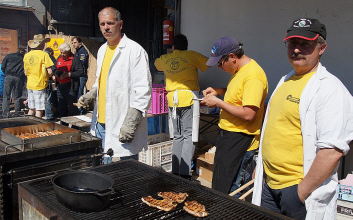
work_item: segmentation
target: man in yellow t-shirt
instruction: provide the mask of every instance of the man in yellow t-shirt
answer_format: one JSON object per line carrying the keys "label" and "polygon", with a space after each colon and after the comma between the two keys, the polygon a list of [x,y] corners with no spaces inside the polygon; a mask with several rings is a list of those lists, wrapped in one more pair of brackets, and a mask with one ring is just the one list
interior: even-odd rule
{"label": "man in yellow t-shirt", "polygon": [[97,54],[97,61],[96,80],[91,90],[87,93],[79,98],[78,103],[84,106],[88,105],[97,99],[97,111],[94,115],[97,119],[97,123],[93,123],[95,130],[95,135],[102,139],[104,153],[113,152],[112,157],[104,156],[103,163],[108,164],[117,160],[133,159],[138,160],[138,154],[142,149],[147,147],[147,118],[145,117],[151,97],[151,77],[148,63],[148,56],[145,50],[136,42],[128,38],[126,34],[122,32],[123,22],[121,14],[117,9],[110,7],[106,7],[101,10],[98,15],[100,30],[107,42],[100,47]]}
{"label": "man in yellow t-shirt", "polygon": [[[268,85],[266,75],[262,68],[252,59],[244,54],[243,45],[233,38],[227,37],[222,37],[213,44],[211,51],[211,56],[207,62],[208,67],[218,65],[222,70],[231,74],[231,78],[226,89],[224,88],[215,88],[209,87],[203,91],[204,96],[203,103],[211,107],[217,106],[221,109],[219,125],[220,129],[220,133],[216,145],[215,163],[212,184],[212,188],[225,193],[229,193],[232,186],[235,182],[242,159],[245,153],[250,146],[255,136],[260,134],[260,130],[263,118],[264,107],[264,103],[268,90]],[[217,95],[224,95],[224,100],[217,98]]]}
{"label": "man in yellow t-shirt", "polygon": [[47,53],[43,51],[44,47],[45,40],[44,36],[40,34],[41,35],[35,35],[33,40],[28,40],[28,45],[31,50],[29,53],[25,54],[23,61],[24,61],[24,70],[27,77],[27,81],[28,101],[29,110],[28,115],[34,115],[38,117],[42,117],[44,113],[47,93],[46,95],[47,82],[49,78],[52,74],[52,70],[50,67],[54,65],[50,57]]}
{"label": "man in yellow t-shirt", "polygon": [[263,132],[257,165],[252,202],[263,207],[295,219],[317,219],[330,220],[336,218],[337,184],[338,186],[337,171],[340,160],[349,150],[349,144],[353,138],[353,105],[352,96],[342,83],[320,63],[320,58],[324,53],[327,47],[326,36],[326,26],[316,19],[308,18],[301,18],[294,21],[287,30],[287,34],[284,40],[287,46],[287,56],[293,70],[282,78],[273,93],[267,108],[266,119],[263,125]]}
{"label": "man in yellow t-shirt", "polygon": [[198,70],[205,71],[207,68],[206,64],[207,58],[201,54],[187,49],[188,43],[186,36],[180,34],[174,37],[173,53],[166,54],[155,60],[155,65],[158,71],[163,71],[165,75],[168,104],[171,111],[176,111],[172,118],[174,139],[173,146],[172,173],[183,176],[188,177],[191,175],[191,164],[195,148],[192,139],[193,104],[194,92],[199,92],[198,74]]}

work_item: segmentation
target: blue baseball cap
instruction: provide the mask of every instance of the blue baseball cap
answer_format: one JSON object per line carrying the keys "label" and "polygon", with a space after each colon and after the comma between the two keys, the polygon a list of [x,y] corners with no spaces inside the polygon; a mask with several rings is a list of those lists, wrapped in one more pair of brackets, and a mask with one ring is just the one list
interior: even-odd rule
{"label": "blue baseball cap", "polygon": [[215,41],[211,49],[211,53],[209,58],[206,63],[207,66],[213,66],[217,65],[222,56],[227,55],[240,49],[242,45],[242,44],[238,42],[235,38],[227,37],[221,37]]}

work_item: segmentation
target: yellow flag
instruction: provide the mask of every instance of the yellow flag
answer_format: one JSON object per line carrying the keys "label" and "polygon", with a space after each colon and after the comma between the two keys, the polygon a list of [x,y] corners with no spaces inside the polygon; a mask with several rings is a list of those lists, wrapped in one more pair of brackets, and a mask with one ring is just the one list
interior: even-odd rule
{"label": "yellow flag", "polygon": [[57,59],[58,58],[60,54],[60,50],[58,48],[61,44],[65,42],[66,41],[62,38],[51,38],[49,42],[46,43],[46,47],[48,47],[52,48],[54,52],[54,57]]}

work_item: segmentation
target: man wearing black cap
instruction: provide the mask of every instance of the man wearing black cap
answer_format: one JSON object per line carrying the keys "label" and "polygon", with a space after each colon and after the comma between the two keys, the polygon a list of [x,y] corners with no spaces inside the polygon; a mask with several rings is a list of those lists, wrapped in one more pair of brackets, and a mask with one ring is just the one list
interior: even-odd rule
{"label": "man wearing black cap", "polygon": [[264,122],[256,173],[253,203],[283,214],[296,219],[335,219],[336,214],[337,184],[337,168],[341,157],[349,151],[349,144],[353,138],[353,103],[352,96],[341,82],[321,65],[320,58],[327,47],[325,26],[316,19],[303,18],[294,21],[288,30],[284,40],[287,46],[287,55],[293,70],[281,79],[270,100]]}
{"label": "man wearing black cap", "polygon": [[[231,74],[231,78],[226,88],[212,88],[210,87],[203,91],[204,98],[201,103],[211,107],[218,106],[221,110],[219,123],[220,131],[216,145],[215,164],[212,182],[212,188],[227,194],[234,189],[235,182],[243,156],[252,143],[254,136],[259,135],[264,113],[264,103],[268,90],[268,85],[265,73],[261,67],[252,59],[244,54],[244,51],[241,43],[234,39],[229,37],[222,37],[213,44],[211,51],[211,55],[206,64],[210,66],[218,65],[222,70]],[[224,95],[224,100],[217,98],[217,95]]]}

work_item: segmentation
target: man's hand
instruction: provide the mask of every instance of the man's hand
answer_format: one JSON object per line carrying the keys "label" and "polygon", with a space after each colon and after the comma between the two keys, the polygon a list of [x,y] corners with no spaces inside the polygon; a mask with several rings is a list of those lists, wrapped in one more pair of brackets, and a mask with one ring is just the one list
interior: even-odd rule
{"label": "man's hand", "polygon": [[311,194],[304,194],[304,193],[301,186],[303,185],[299,184],[298,183],[297,193],[299,198],[302,203],[304,203],[306,198]]}
{"label": "man's hand", "polygon": [[210,87],[208,87],[208,88],[202,91],[203,94],[206,98],[207,95],[211,95],[216,96],[218,95],[216,90],[214,88]]}
{"label": "man's hand", "polygon": [[344,154],[340,149],[336,148],[323,148],[318,151],[314,160],[308,172],[302,181],[298,185],[298,195],[299,199],[303,202],[309,197],[312,192],[316,189],[328,178],[333,174],[338,165],[340,160]]}
{"label": "man's hand", "polygon": [[89,92],[83,95],[78,99],[78,102],[82,107],[86,108],[90,106],[95,100],[97,95],[97,88],[92,88]]}
{"label": "man's hand", "polygon": [[124,121],[120,130],[119,139],[119,141],[123,143],[127,143],[132,141],[135,135],[135,130],[136,132],[137,127],[141,121],[143,117],[142,116],[142,112],[134,108],[130,108],[132,107],[129,108]]}
{"label": "man's hand", "polygon": [[201,104],[207,105],[209,107],[217,107],[219,102],[223,101],[222,100],[218,98],[214,95],[209,95],[205,96],[201,102]]}

